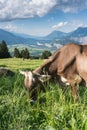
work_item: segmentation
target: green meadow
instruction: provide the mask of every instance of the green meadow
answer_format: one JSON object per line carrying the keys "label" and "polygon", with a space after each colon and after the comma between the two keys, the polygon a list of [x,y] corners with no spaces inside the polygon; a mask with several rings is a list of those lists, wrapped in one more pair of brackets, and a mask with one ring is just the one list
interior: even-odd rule
{"label": "green meadow", "polygon": [[87,130],[87,88],[84,86],[79,86],[79,97],[78,102],[75,103],[72,98],[70,86],[64,91],[61,88],[58,83],[53,84],[49,82],[45,85],[46,92],[44,93],[42,92],[37,95],[39,95],[37,100],[34,104],[30,104],[30,99],[29,99],[27,91],[24,85],[24,78],[25,77],[20,74],[19,73],[19,69],[26,70],[33,70],[39,66],[43,63],[43,60],[24,60],[15,58],[12,58],[8,59],[0,59],[0,67],[4,67],[8,68],[12,70],[16,73],[15,76],[11,77],[5,77],[7,76],[0,77],[0,130]]}

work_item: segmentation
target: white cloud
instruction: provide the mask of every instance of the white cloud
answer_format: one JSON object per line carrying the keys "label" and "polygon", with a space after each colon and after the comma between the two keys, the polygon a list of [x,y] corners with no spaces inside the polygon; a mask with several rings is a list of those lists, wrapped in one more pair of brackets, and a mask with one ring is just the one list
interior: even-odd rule
{"label": "white cloud", "polygon": [[1,23],[3,24],[0,24],[0,28],[6,30],[7,31],[14,32],[18,32],[19,31],[17,27],[17,26],[14,25],[10,23],[5,24]]}
{"label": "white cloud", "polygon": [[64,13],[71,12],[69,13],[78,12],[80,10],[87,9],[87,0],[0,0],[0,21],[7,21],[16,19],[20,19],[31,18],[37,16],[41,17],[48,13],[51,9],[55,8],[64,12]]}
{"label": "white cloud", "polygon": [[80,10],[87,9],[87,0],[57,0],[57,4],[56,7],[60,10],[61,10],[66,13],[68,12],[72,12],[70,13],[74,12],[78,12]]}
{"label": "white cloud", "polygon": [[45,43],[45,46],[51,48],[53,46],[50,44]]}
{"label": "white cloud", "polygon": [[56,0],[0,0],[0,20],[2,21],[18,19],[29,18],[37,16],[41,16],[40,17],[44,15],[50,11],[50,9],[52,9],[56,4]]}
{"label": "white cloud", "polygon": [[37,16],[41,17],[48,13],[51,9],[55,8],[62,11],[66,13],[69,12],[77,12],[79,10],[87,9],[87,0],[0,0],[0,21],[7,21],[17,19],[31,18]]}
{"label": "white cloud", "polygon": [[57,24],[52,26],[52,28],[57,29],[58,29],[68,24],[66,23],[68,22],[61,22]]}
{"label": "white cloud", "polygon": [[42,46],[43,44],[39,42],[37,42],[37,45]]}
{"label": "white cloud", "polygon": [[78,28],[79,27],[83,27],[87,26],[87,25],[84,25],[81,21],[77,20],[73,20],[70,24],[72,30],[74,30]]}

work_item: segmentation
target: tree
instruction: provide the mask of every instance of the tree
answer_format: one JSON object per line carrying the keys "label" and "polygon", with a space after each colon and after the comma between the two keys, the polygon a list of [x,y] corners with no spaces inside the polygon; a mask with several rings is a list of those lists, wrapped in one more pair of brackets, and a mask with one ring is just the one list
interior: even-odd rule
{"label": "tree", "polygon": [[9,52],[8,49],[8,48],[5,41],[3,40],[0,45],[0,58],[7,58],[11,57]]}
{"label": "tree", "polygon": [[41,58],[42,59],[46,59],[53,54],[49,51],[46,50],[42,53]]}
{"label": "tree", "polygon": [[30,58],[30,54],[27,48],[26,48],[22,50],[21,51],[21,57],[25,59],[26,59]]}
{"label": "tree", "polygon": [[14,57],[19,58],[21,57],[21,55],[18,49],[16,47],[14,50]]}
{"label": "tree", "polygon": [[25,57],[26,59],[30,58],[30,54],[27,48],[25,48]]}

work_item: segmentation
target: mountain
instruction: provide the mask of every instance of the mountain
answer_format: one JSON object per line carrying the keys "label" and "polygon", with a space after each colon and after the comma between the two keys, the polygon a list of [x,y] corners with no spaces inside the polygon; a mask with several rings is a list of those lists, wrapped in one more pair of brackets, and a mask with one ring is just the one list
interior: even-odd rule
{"label": "mountain", "polygon": [[15,33],[16,34],[3,30],[4,29],[0,29],[0,42],[3,40],[5,40],[8,45],[19,44],[30,44],[28,43],[33,44],[36,42],[34,41],[38,41],[32,38],[29,38],[28,35],[26,39],[25,36],[20,36],[19,34],[19,36]]}
{"label": "mountain", "polygon": [[67,36],[72,37],[83,37],[87,36],[87,27],[80,27],[78,28],[72,32],[68,34],[70,35]]}
{"label": "mountain", "polygon": [[80,27],[75,30],[69,33],[67,33],[59,31],[54,31],[47,35],[48,36],[41,37],[29,35],[25,34],[13,33],[6,31],[2,29],[0,29],[0,41],[5,40],[7,44],[11,45],[14,44],[25,44],[32,45],[32,44],[36,45],[38,42],[42,44],[48,43],[52,43],[56,41],[62,44],[64,42],[65,45],[67,41],[67,44],[69,40],[69,42],[73,40],[77,41],[76,39],[82,38],[83,37],[87,37],[87,27]]}
{"label": "mountain", "polygon": [[64,38],[66,35],[67,37],[67,33],[66,33],[59,31],[54,31],[48,35],[43,38],[45,39],[52,40]]}
{"label": "mountain", "polygon": [[37,39],[42,38],[40,36],[28,35],[29,34],[19,33],[12,33],[15,35],[20,37],[27,38]]}
{"label": "mountain", "polygon": [[80,27],[75,30],[71,32],[67,33],[66,33],[59,31],[54,31],[52,32],[48,35],[43,38],[45,39],[53,40],[58,39],[65,39],[73,37],[77,38],[76,37],[80,38],[78,37],[86,37],[87,35],[87,27]]}

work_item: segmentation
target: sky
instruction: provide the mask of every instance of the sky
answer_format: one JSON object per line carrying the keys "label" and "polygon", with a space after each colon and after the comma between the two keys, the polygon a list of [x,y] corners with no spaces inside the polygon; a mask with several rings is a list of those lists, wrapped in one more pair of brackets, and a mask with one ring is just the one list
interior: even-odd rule
{"label": "sky", "polygon": [[70,32],[78,28],[79,27],[87,27],[87,0],[0,0],[0,28],[10,32],[21,33],[38,36],[43,36],[47,35],[53,31],[56,30],[64,32]]}

